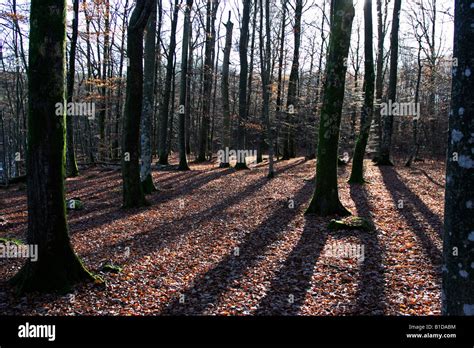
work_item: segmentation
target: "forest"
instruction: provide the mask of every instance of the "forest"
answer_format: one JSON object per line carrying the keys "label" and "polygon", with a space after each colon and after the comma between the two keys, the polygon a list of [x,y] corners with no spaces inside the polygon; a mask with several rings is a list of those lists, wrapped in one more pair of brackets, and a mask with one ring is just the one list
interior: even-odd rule
{"label": "forest", "polygon": [[470,72],[474,65],[474,5],[464,0],[2,0],[0,7],[0,315],[45,316],[349,316],[474,316],[474,83]]}

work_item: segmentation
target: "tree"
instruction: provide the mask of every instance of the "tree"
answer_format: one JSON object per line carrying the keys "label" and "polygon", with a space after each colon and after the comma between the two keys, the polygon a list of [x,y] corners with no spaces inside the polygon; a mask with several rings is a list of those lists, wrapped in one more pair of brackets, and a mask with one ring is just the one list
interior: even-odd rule
{"label": "tree", "polygon": [[182,55],[181,66],[180,96],[179,117],[179,135],[178,133],[179,141],[179,170],[184,171],[189,170],[186,153],[186,120],[185,118],[186,114],[187,94],[190,93],[187,80],[189,79],[188,72],[188,60],[191,24],[191,12],[193,4],[193,0],[187,0],[186,5],[185,17],[183,31]]}
{"label": "tree", "polygon": [[[230,56],[232,45],[233,24],[231,21],[231,13],[229,10],[229,19],[225,25],[226,29],[226,39],[225,43],[223,64],[222,71],[222,80],[221,89],[223,109],[223,144],[224,150],[230,147],[231,126],[230,121],[230,112],[229,89],[229,78]],[[227,158],[225,158],[224,162],[220,163],[220,168],[226,168],[230,166]]]}
{"label": "tree", "polygon": [[336,215],[349,215],[348,210],[344,208],[339,199],[337,178],[338,146],[343,101],[344,97],[345,79],[347,68],[347,60],[350,43],[352,24],[354,16],[353,0],[332,1],[329,48],[326,71],[326,79],[322,104],[318,148],[315,193],[307,210],[307,214],[316,214],[321,216]]}
{"label": "tree", "polygon": [[[75,67],[76,55],[76,51],[78,35],[79,9],[79,0],[74,0],[73,5],[74,17],[72,23],[72,33],[69,62],[69,69],[67,77],[67,103],[71,103],[73,99],[74,87]],[[74,141],[73,120],[70,115],[68,118],[66,128],[67,133],[66,164],[66,173],[68,177],[74,177],[78,176],[79,172],[76,159],[74,145]]]}
{"label": "tree", "polygon": [[[389,85],[387,95],[386,102],[395,102],[397,93],[398,55],[399,41],[398,43],[399,35],[399,28],[401,4],[401,0],[395,0],[394,5],[392,22],[391,43]],[[393,126],[393,116],[390,112],[386,114],[383,120],[383,129],[380,153],[377,159],[377,165],[393,165],[390,159],[390,152],[392,140]]]}
{"label": "tree", "polygon": [[140,175],[144,193],[149,194],[157,190],[153,182],[151,166],[152,162],[151,134],[155,100],[154,96],[155,84],[155,65],[156,59],[155,55],[156,41],[157,9],[157,1],[153,0],[153,7],[147,23],[146,30],[144,56],[144,76],[143,99],[143,106],[141,124],[141,158]]}
{"label": "tree", "polygon": [[[238,125],[238,150],[243,150],[245,147],[246,124],[248,108],[247,103],[247,84],[249,68],[248,63],[249,28],[251,0],[243,0],[243,7],[239,46],[240,66],[239,93],[239,102]],[[235,169],[240,170],[248,169],[244,156],[239,156],[235,168]]]}
{"label": "tree", "polygon": [[28,244],[38,246],[38,260],[34,262],[29,260],[12,280],[19,292],[69,290],[75,283],[86,280],[95,280],[94,276],[86,270],[74,252],[69,238],[66,213],[64,186],[65,142],[65,126],[66,118],[64,113],[56,117],[56,103],[64,103],[65,95],[65,45],[66,31],[65,0],[32,0],[30,18],[31,22],[29,45],[29,69],[28,88],[29,92],[27,170],[28,227],[27,238]]}
{"label": "tree", "polygon": [[197,160],[198,162],[202,162],[206,161],[206,153],[208,148],[211,104],[211,99],[213,83],[213,74],[215,43],[215,25],[216,15],[219,4],[219,0],[207,0],[206,38],[205,45],[204,68],[203,90],[202,111],[202,119],[199,140],[199,148]]}
{"label": "tree", "polygon": [[176,35],[179,11],[179,0],[175,0],[171,26],[170,40],[169,49],[168,47],[166,74],[163,97],[160,110],[160,120],[161,118],[160,127],[159,150],[159,164],[164,165],[168,165],[168,160],[169,150],[167,145],[168,133],[168,123],[172,88],[173,84],[174,57],[176,48]]}
{"label": "tree", "polygon": [[[273,158],[274,154],[272,129],[270,119],[270,110],[271,88],[272,81],[271,80],[271,48],[270,9],[270,5],[269,0],[265,0],[265,16],[264,15],[262,0],[260,0],[260,56],[262,80],[263,103],[262,108],[263,117],[267,132],[267,140],[269,159],[269,165],[268,178],[274,178],[274,160]],[[266,39],[264,42],[263,33],[263,27],[265,27],[265,33]],[[263,18],[265,17],[265,26]]]}
{"label": "tree", "polygon": [[374,102],[375,75],[374,70],[373,47],[373,35],[372,12],[372,0],[365,0],[364,7],[365,32],[364,33],[365,70],[364,81],[364,105],[361,114],[361,129],[355,146],[351,176],[349,180],[350,183],[364,183],[364,178],[363,173],[364,157],[372,121]]}
{"label": "tree", "polygon": [[294,47],[293,58],[288,87],[288,91],[286,117],[286,123],[285,130],[286,128],[283,150],[283,159],[287,160],[296,156],[295,150],[294,129],[295,126],[293,116],[298,104],[297,94],[299,79],[299,62],[301,39],[301,20],[303,8],[303,0],[296,0],[295,13],[295,23],[293,28],[294,36]]}
{"label": "tree", "polygon": [[123,153],[122,160],[123,194],[123,204],[125,208],[139,207],[146,204],[144,193],[140,178],[139,154],[140,150],[140,124],[142,110],[143,92],[143,44],[144,30],[152,10],[153,0],[145,0],[136,2],[136,6],[133,11],[128,25],[127,54],[129,61],[129,65],[127,72],[126,100],[124,109],[123,142],[122,149]]}
{"label": "tree", "polygon": [[443,253],[444,257],[442,292],[442,311],[444,315],[474,315],[474,282],[472,266],[474,261],[472,246],[474,242],[474,214],[472,214],[474,185],[474,162],[473,158],[474,144],[473,140],[474,128],[473,116],[474,112],[474,81],[471,72],[473,68],[474,52],[471,47],[474,40],[474,33],[471,26],[474,21],[474,14],[471,3],[461,0],[455,0],[454,62],[452,88],[451,113],[449,120],[449,131],[448,154],[446,177],[444,245]]}

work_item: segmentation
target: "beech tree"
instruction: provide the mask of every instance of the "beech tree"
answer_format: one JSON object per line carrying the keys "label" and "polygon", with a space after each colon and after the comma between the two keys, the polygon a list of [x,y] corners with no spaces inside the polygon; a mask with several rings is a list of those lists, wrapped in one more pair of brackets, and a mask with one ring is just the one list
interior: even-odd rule
{"label": "beech tree", "polygon": [[364,86],[364,104],[361,113],[361,127],[359,135],[356,142],[353,159],[353,164],[349,183],[363,183],[364,179],[363,172],[365,152],[369,136],[373,113],[374,101],[375,75],[374,70],[373,47],[373,34],[372,11],[372,0],[365,0],[364,7],[364,19],[365,23],[364,42],[365,65]]}
{"label": "beech tree", "polygon": [[[399,29],[400,20],[401,0],[395,0],[394,5],[392,23],[391,39],[390,40],[391,44],[389,81],[389,85],[387,95],[386,102],[395,102],[397,94],[398,69]],[[377,165],[393,165],[390,158],[390,152],[392,140],[393,126],[393,116],[390,112],[382,119],[383,128],[380,152],[377,158]]]}
{"label": "beech tree", "polygon": [[326,71],[326,78],[322,103],[320,127],[319,128],[316,179],[316,185],[314,195],[307,210],[307,214],[316,214],[321,216],[336,215],[350,215],[349,211],[343,206],[339,199],[337,177],[338,147],[341,117],[345,85],[345,77],[347,69],[347,60],[350,43],[352,24],[355,12],[352,0],[332,1],[329,48]]}
{"label": "beech tree", "polygon": [[156,44],[157,6],[157,0],[153,0],[152,10],[147,23],[146,30],[144,56],[144,76],[143,99],[143,106],[141,124],[141,157],[140,174],[144,192],[146,194],[156,191],[151,173],[152,155],[151,141],[152,123],[154,113],[155,95],[155,64],[156,58],[155,54]]}
{"label": "beech tree", "polygon": [[[232,42],[233,28],[234,25],[231,21],[231,13],[229,10],[229,19],[225,25],[226,29],[226,38],[225,43],[223,63],[222,72],[222,80],[221,89],[223,109],[223,143],[224,151],[226,148],[230,148],[231,126],[230,121],[230,111],[229,88],[229,78],[230,56],[232,46]],[[226,157],[223,162],[219,164],[221,168],[226,168],[231,165]]]}
{"label": "beech tree", "polygon": [[444,315],[474,315],[474,274],[473,270],[474,256],[473,250],[474,238],[474,215],[472,211],[474,204],[473,200],[474,186],[474,162],[473,158],[474,146],[473,136],[474,132],[474,104],[474,80],[472,76],[474,53],[471,46],[474,41],[474,32],[471,27],[474,22],[474,12],[471,3],[461,0],[455,0],[455,8],[454,57],[451,110],[449,120],[449,132],[448,155],[446,175],[444,241],[443,253],[444,257],[442,292],[442,311]]}
{"label": "beech tree", "polygon": [[154,0],[143,0],[137,2],[136,6],[133,11],[128,25],[127,52],[129,63],[127,74],[126,100],[124,109],[123,139],[122,152],[123,202],[124,207],[129,208],[142,206],[146,204],[144,193],[140,178],[139,154],[140,150],[140,124],[142,110],[143,90],[143,46],[144,30],[152,10]]}
{"label": "beech tree", "polygon": [[29,94],[28,121],[27,178],[28,222],[27,243],[38,246],[38,260],[34,262],[29,260],[11,281],[20,293],[35,291],[66,291],[77,282],[96,279],[86,270],[72,248],[68,232],[64,189],[65,139],[65,113],[56,117],[56,104],[65,102],[65,76],[66,0],[32,0],[30,17],[29,56],[28,90]]}
{"label": "beech tree", "polygon": [[[247,91],[248,73],[249,71],[248,60],[249,30],[251,0],[243,0],[243,5],[242,20],[240,34],[239,50],[240,62],[239,94],[238,128],[238,150],[243,150],[245,147],[245,143],[246,125],[248,108],[247,103]],[[243,156],[239,156],[235,169],[240,170],[247,169],[246,160]]]}
{"label": "beech tree", "polygon": [[[73,101],[75,74],[76,53],[78,34],[79,12],[79,0],[73,0],[73,7],[74,17],[72,23],[72,34],[70,50],[69,65],[69,69],[67,77],[67,104]],[[68,177],[75,177],[79,174],[74,147],[74,133],[73,129],[74,123],[71,115],[66,118],[68,118],[66,128],[67,135],[66,160],[66,173]]]}

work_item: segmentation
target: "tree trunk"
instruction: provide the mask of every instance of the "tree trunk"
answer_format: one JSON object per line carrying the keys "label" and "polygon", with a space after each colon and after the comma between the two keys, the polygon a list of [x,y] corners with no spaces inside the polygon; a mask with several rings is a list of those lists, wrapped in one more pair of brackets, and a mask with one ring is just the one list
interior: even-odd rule
{"label": "tree trunk", "polygon": [[12,283],[20,293],[35,291],[68,291],[76,282],[95,279],[85,268],[74,252],[70,242],[67,223],[64,188],[65,134],[65,113],[56,116],[56,103],[64,103],[65,93],[64,86],[65,72],[66,0],[32,0],[30,16],[29,67],[28,89],[29,87],[27,174],[28,224],[27,240],[28,244],[38,246],[38,260],[34,262],[28,260],[18,274],[12,279]]}
{"label": "tree trunk", "polygon": [[297,92],[299,80],[299,62],[301,39],[301,20],[303,8],[303,0],[296,0],[295,15],[295,24],[293,29],[294,35],[294,47],[293,58],[289,81],[288,88],[287,108],[286,113],[285,137],[283,152],[283,159],[287,160],[296,156],[294,134],[295,121],[294,120],[294,115],[298,107],[298,101]]}
{"label": "tree trunk", "polygon": [[[224,151],[230,147],[230,138],[231,134],[230,121],[230,112],[229,89],[229,78],[230,56],[232,45],[233,24],[230,19],[231,17],[231,12],[229,12],[229,18],[227,24],[225,24],[226,30],[226,38],[224,52],[224,56],[222,72],[222,83],[221,87],[223,110],[223,143]],[[220,163],[220,168],[228,168],[230,165],[228,158],[224,158],[224,161]]]}
{"label": "tree trunk", "polygon": [[363,183],[364,181],[363,169],[364,163],[364,157],[369,136],[370,129],[372,121],[374,102],[374,85],[375,81],[374,70],[373,47],[373,34],[372,11],[372,0],[365,0],[364,7],[365,32],[364,45],[365,56],[364,93],[364,105],[361,114],[361,128],[360,133],[356,142],[353,159],[353,164],[349,183]]}
{"label": "tree trunk", "polygon": [[137,3],[129,21],[127,43],[127,54],[129,61],[129,66],[127,70],[127,81],[123,131],[123,142],[122,149],[123,153],[122,164],[123,188],[123,204],[125,208],[130,208],[144,206],[146,202],[140,178],[139,151],[140,153],[140,128],[143,99],[143,39],[145,26],[152,11],[153,0],[144,0]]}
{"label": "tree trunk", "polygon": [[160,110],[160,115],[161,123],[160,121],[159,156],[159,164],[164,165],[168,165],[168,160],[169,150],[167,145],[168,133],[168,123],[172,88],[173,72],[173,64],[176,47],[176,35],[179,11],[179,1],[175,0],[171,27],[170,42],[168,52],[165,84],[163,98]]}
{"label": "tree trunk", "polygon": [[[398,52],[399,44],[398,40],[399,36],[399,26],[400,18],[401,0],[395,0],[394,6],[392,23],[391,44],[390,72],[389,77],[389,85],[386,102],[390,102],[394,103],[396,100],[397,89],[398,57]],[[390,166],[393,165],[390,158],[390,152],[392,139],[393,125],[393,116],[389,111],[388,115],[385,115],[383,121],[383,130],[381,147],[377,162],[378,165],[386,165]]]}
{"label": "tree trunk", "polygon": [[[249,70],[248,63],[249,28],[251,0],[243,0],[242,24],[241,25],[239,48],[240,64],[239,96],[238,134],[238,150],[244,150],[245,144],[246,125],[248,108],[247,103],[247,92],[248,72]],[[245,156],[239,156],[238,160],[234,169],[241,170],[249,169],[247,168]]]}
{"label": "tree trunk", "polygon": [[152,0],[153,4],[152,10],[146,28],[144,56],[144,76],[143,99],[143,106],[141,124],[141,155],[140,176],[143,188],[144,194],[149,194],[157,190],[153,182],[151,164],[152,166],[152,152],[151,141],[152,123],[154,111],[155,72],[155,65],[156,59],[155,55],[156,41],[157,7],[157,0]]}
{"label": "tree trunk", "polygon": [[[265,0],[265,16],[263,8],[262,0],[260,0],[260,56],[261,66],[262,82],[263,102],[262,111],[267,133],[267,140],[269,160],[269,165],[268,178],[274,178],[274,153],[272,129],[270,119],[270,110],[271,88],[272,81],[271,80],[271,39],[270,16],[270,0]],[[264,18],[265,17],[265,29],[266,41],[264,42],[263,34]],[[265,51],[263,50],[265,45]]]}
{"label": "tree trunk", "polygon": [[179,132],[178,136],[179,140],[179,170],[186,171],[190,169],[188,165],[186,151],[186,109],[188,101],[187,96],[189,92],[188,87],[188,60],[190,36],[191,24],[191,11],[193,4],[193,0],[187,0],[186,5],[185,17],[183,31],[182,56],[181,64],[180,97],[178,114],[179,112]]}
{"label": "tree trunk", "polygon": [[474,54],[472,47],[474,40],[474,32],[471,27],[474,22],[474,14],[471,3],[461,0],[455,0],[455,11],[454,56],[458,63],[453,68],[451,112],[449,119],[449,134],[445,205],[444,246],[443,252],[444,258],[442,292],[442,314],[447,315],[474,315],[474,273],[473,269],[474,257],[473,249],[474,239],[474,216],[473,212],[474,172],[474,162],[473,158],[474,144],[473,140],[474,128],[473,118],[474,110],[474,81],[471,72],[473,68]]}
{"label": "tree trunk", "polygon": [[350,43],[352,24],[354,16],[353,0],[341,0],[332,2],[331,13],[335,13],[332,18],[330,30],[329,51],[327,59],[326,76],[320,122],[316,178],[316,186],[313,198],[307,210],[307,214],[316,214],[321,216],[338,215],[350,215],[339,200],[337,176],[338,148],[339,134],[345,86],[345,77],[347,69],[346,62],[348,55]]}
{"label": "tree trunk", "polygon": [[[72,33],[69,62],[69,69],[67,79],[67,104],[73,101],[75,70],[76,51],[78,35],[79,2],[79,0],[74,0],[73,5],[74,17],[72,23]],[[73,119],[70,114],[67,118],[67,138],[66,145],[67,143],[66,162],[66,173],[68,177],[77,177],[79,173],[76,158],[74,145]]]}

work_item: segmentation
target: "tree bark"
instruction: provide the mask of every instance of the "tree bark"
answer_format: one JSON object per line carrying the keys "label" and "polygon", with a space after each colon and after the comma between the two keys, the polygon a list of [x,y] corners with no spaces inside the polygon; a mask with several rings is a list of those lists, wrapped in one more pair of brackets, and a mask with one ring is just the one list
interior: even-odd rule
{"label": "tree bark", "polygon": [[[395,0],[394,6],[392,23],[391,42],[390,67],[389,80],[389,86],[387,94],[386,102],[390,101],[395,102],[397,94],[398,54],[399,42],[398,43],[399,35],[400,9],[402,0]],[[393,129],[393,117],[390,113],[383,118],[383,130],[381,147],[377,162],[378,165],[386,165],[390,166],[393,165],[390,158],[390,153]]]}
{"label": "tree bark", "polygon": [[173,17],[171,25],[170,42],[168,52],[166,74],[164,90],[160,111],[160,115],[161,123],[160,121],[159,156],[159,164],[164,165],[168,165],[168,160],[169,150],[167,145],[168,133],[168,123],[170,106],[170,102],[172,90],[173,70],[173,64],[176,47],[176,35],[179,11],[179,1],[175,0],[173,9]]}
{"label": "tree bark", "polygon": [[[244,150],[245,144],[246,125],[248,108],[247,103],[247,87],[249,66],[248,65],[248,56],[249,34],[250,10],[251,4],[251,0],[243,0],[242,24],[241,25],[239,48],[240,64],[239,95],[238,133],[238,150]],[[245,158],[240,158],[244,156],[239,156],[235,169],[240,170],[248,169]]]}
{"label": "tree bark", "polygon": [[372,11],[372,0],[365,0],[364,7],[365,35],[364,42],[365,59],[364,90],[364,105],[361,114],[361,128],[360,133],[356,142],[353,159],[353,164],[349,183],[364,183],[363,167],[364,165],[364,158],[373,116],[375,79],[374,72],[373,45],[373,34]]}
{"label": "tree bark", "polygon": [[152,150],[151,141],[152,123],[154,112],[154,108],[155,100],[154,96],[155,86],[155,66],[156,58],[155,56],[156,42],[157,8],[157,0],[152,0],[153,4],[146,28],[144,55],[144,75],[143,98],[143,106],[141,124],[141,155],[140,176],[143,188],[144,194],[149,194],[157,190],[153,182],[151,164],[152,166]]}
{"label": "tree bark", "polygon": [[34,262],[29,260],[11,281],[20,293],[35,291],[47,292],[54,291],[67,291],[77,282],[96,279],[85,268],[74,252],[70,242],[67,223],[64,188],[65,140],[65,113],[56,116],[56,103],[64,103],[65,95],[64,81],[65,77],[66,0],[32,0],[30,16],[29,61],[28,87],[29,91],[27,171],[28,224],[27,243],[38,246],[38,260]]}
{"label": "tree bark", "polygon": [[139,163],[140,149],[140,128],[143,98],[143,42],[144,30],[152,10],[153,0],[143,0],[137,2],[136,6],[132,13],[128,28],[127,49],[127,54],[129,61],[129,66],[127,70],[127,81],[123,131],[123,142],[122,149],[123,153],[122,164],[123,190],[123,204],[125,208],[130,208],[144,206],[146,202],[140,178],[140,167]]}
{"label": "tree bark", "polygon": [[338,215],[350,215],[349,211],[345,209],[339,199],[337,178],[338,146],[342,110],[345,86],[345,77],[347,69],[346,62],[348,55],[350,43],[352,24],[354,16],[353,0],[333,1],[331,10],[332,16],[330,31],[329,50],[327,59],[326,76],[320,122],[316,178],[316,186],[313,198],[307,210],[306,214],[316,214],[321,216]]}
{"label": "tree bark", "polygon": [[472,46],[474,39],[474,32],[471,27],[474,22],[474,13],[471,3],[461,0],[455,0],[454,39],[454,57],[457,62],[453,68],[451,111],[449,119],[449,132],[448,155],[446,179],[444,241],[443,253],[444,257],[442,292],[442,314],[447,315],[474,315],[474,273],[473,269],[474,257],[473,249],[474,239],[474,216],[473,212],[474,204],[474,161],[473,157],[474,147],[473,137],[474,131],[473,117],[474,113],[474,80],[472,76],[474,53]]}
{"label": "tree bark", "polygon": [[[79,0],[74,0],[73,7],[74,17],[72,23],[72,33],[69,62],[69,69],[67,79],[67,104],[73,101],[75,70],[76,51],[78,35],[79,2]],[[67,135],[66,168],[66,175],[69,177],[76,177],[79,175],[74,146],[74,141],[73,118],[71,116],[67,116],[67,123],[66,127]]]}
{"label": "tree bark", "polygon": [[[226,29],[226,38],[224,52],[224,56],[222,72],[222,82],[221,89],[223,109],[223,142],[224,152],[228,148],[230,148],[230,138],[231,134],[230,121],[230,112],[229,89],[229,78],[230,56],[232,46],[233,24],[230,19],[231,17],[231,12],[229,12],[229,19],[225,25]],[[226,168],[230,167],[230,163],[226,157],[223,162],[219,163],[221,168]]]}

